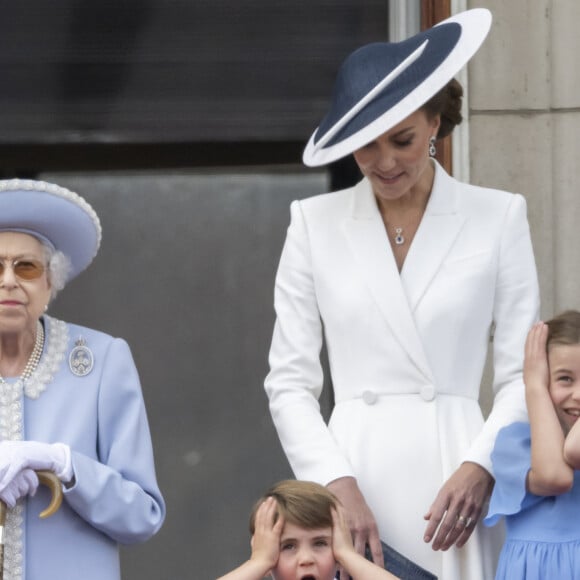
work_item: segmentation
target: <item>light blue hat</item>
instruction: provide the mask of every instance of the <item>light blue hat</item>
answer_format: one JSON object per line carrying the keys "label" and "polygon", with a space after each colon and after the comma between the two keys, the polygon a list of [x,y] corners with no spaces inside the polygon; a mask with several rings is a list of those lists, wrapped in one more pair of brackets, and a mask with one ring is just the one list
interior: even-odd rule
{"label": "light blue hat", "polygon": [[89,266],[96,255],[101,244],[102,230],[98,216],[90,204],[77,194],[56,184],[33,180],[14,179],[0,181],[0,231],[16,231],[30,234],[48,243],[57,250],[61,251],[71,260],[71,269],[68,280],[72,279]]}

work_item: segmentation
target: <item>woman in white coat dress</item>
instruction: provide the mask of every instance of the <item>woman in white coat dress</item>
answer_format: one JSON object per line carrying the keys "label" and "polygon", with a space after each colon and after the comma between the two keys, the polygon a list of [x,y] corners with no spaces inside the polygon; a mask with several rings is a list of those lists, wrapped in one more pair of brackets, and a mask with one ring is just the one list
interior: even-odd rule
{"label": "woman in white coat dress", "polygon": [[[337,495],[347,509],[355,544],[361,552],[368,543],[375,561],[382,561],[379,538],[444,580],[484,580],[493,576],[500,540],[478,523],[493,484],[490,454],[498,429],[525,415],[522,363],[524,340],[539,311],[538,284],[523,196],[465,184],[450,177],[433,158],[436,139],[446,136],[460,120],[461,86],[452,78],[480,46],[492,22],[488,10],[476,9],[457,15],[405,42],[368,44],[351,55],[340,69],[331,109],[307,145],[303,160],[309,166],[323,165],[352,153],[365,178],[353,188],[292,203],[290,224],[277,275],[275,291],[276,319],[265,386],[277,432],[296,477],[325,484]],[[323,420],[317,403],[323,384],[320,351],[324,340],[327,347],[335,404],[328,426]],[[494,406],[485,422],[477,400],[488,346],[492,349],[494,369]]]}
{"label": "woman in white coat dress", "polygon": [[[0,497],[9,508],[2,539],[5,545],[4,580],[120,580],[119,545],[145,541],[158,531],[165,517],[165,505],[156,481],[151,440],[138,374],[126,341],[95,330],[58,320],[46,314],[48,303],[66,283],[92,263],[101,242],[101,222],[90,205],[77,194],[57,185],[31,180],[0,180]],[[39,487],[35,470],[52,470],[61,481],[64,498],[59,511],[44,521],[37,516],[48,503],[47,490]]]}

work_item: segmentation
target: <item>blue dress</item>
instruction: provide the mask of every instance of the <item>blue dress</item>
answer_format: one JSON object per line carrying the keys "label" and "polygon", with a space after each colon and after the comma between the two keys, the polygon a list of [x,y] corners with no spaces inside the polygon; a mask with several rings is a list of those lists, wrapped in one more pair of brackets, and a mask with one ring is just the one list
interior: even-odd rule
{"label": "blue dress", "polygon": [[484,521],[485,525],[492,526],[503,516],[506,521],[506,540],[501,553],[495,580],[507,579],[512,580],[567,580],[580,579],[580,470],[574,472],[574,484],[570,492],[557,496],[537,496],[526,491],[526,478],[531,465],[530,423],[517,422],[503,428],[498,434],[492,457],[493,467],[496,481],[490,502],[489,511]]}
{"label": "blue dress", "polygon": [[[22,389],[16,381],[6,382],[0,390],[0,439],[25,439],[46,442],[61,442],[70,445],[75,478],[74,486],[64,489],[64,500],[60,510],[44,521],[37,516],[48,504],[50,494],[42,485],[34,497],[28,497],[9,512],[5,534],[4,580],[121,580],[119,545],[146,541],[158,531],[165,517],[165,504],[156,480],[152,443],[138,374],[129,346],[125,341],[91,329],[67,323],[45,316],[45,347],[38,367]],[[82,336],[85,358],[93,360],[82,370],[72,363],[80,360],[71,356]]]}

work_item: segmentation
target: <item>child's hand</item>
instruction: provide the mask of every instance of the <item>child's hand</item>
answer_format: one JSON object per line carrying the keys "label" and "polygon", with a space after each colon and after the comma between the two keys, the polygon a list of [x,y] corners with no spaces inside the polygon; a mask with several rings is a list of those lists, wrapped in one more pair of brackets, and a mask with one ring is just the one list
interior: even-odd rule
{"label": "child's hand", "polygon": [[525,354],[523,374],[527,392],[538,389],[543,390],[547,390],[549,386],[549,371],[548,360],[546,350],[546,345],[548,334],[548,326],[542,322],[538,322],[530,330],[527,337],[525,347]]}
{"label": "child's hand", "polygon": [[355,550],[350,530],[346,518],[346,512],[342,506],[338,506],[337,509],[332,509],[333,527],[333,552],[335,560],[338,564],[341,578],[363,578],[366,580],[398,580],[394,575],[373,562],[366,560],[364,556],[360,554]]}
{"label": "child's hand", "polygon": [[279,517],[275,523],[274,520],[277,509],[276,501],[273,497],[269,497],[257,508],[254,524],[254,533],[251,540],[252,553],[250,559],[218,580],[260,580],[269,574],[278,562],[280,547],[280,540],[284,524],[283,518]]}
{"label": "child's hand", "polygon": [[273,497],[268,497],[259,507],[256,513],[255,522],[255,530],[251,540],[252,553],[251,560],[259,562],[265,566],[268,571],[276,565],[279,557],[280,545],[280,539],[284,524],[283,518],[280,516],[275,523],[274,520],[277,508],[276,501]]}
{"label": "child's hand", "polygon": [[332,510],[333,528],[332,532],[333,552],[336,561],[340,564],[344,561],[343,555],[346,553],[355,551],[350,530],[346,518],[345,509],[338,505],[337,508]]}

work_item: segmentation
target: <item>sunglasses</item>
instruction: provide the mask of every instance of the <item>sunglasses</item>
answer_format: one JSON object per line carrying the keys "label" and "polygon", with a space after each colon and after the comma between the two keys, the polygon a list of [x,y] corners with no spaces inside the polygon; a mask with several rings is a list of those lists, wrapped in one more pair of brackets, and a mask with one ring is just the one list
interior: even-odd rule
{"label": "sunglasses", "polygon": [[[22,280],[34,280],[39,278],[45,273],[45,265],[40,261],[33,259],[23,259],[19,260],[11,260],[11,267],[16,277]],[[4,275],[8,266],[5,261],[0,260],[0,277]]]}

